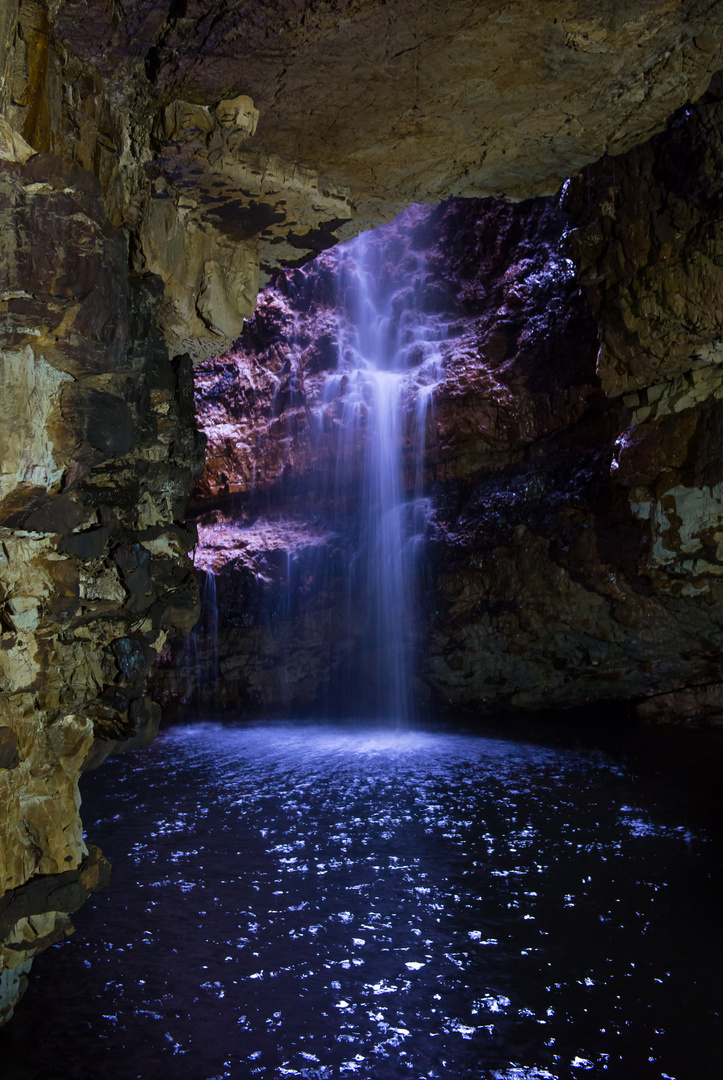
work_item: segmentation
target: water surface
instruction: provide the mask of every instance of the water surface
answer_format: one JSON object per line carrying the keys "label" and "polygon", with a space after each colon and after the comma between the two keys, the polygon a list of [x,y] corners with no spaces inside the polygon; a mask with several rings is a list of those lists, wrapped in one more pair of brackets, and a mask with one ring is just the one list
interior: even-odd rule
{"label": "water surface", "polygon": [[77,914],[75,938],[39,959],[15,1021],[0,1034],[2,1076],[12,1080],[140,1080],[303,1077],[312,1078],[539,1080],[587,1075],[633,1080],[704,1080],[720,1075],[721,944],[720,891],[711,869],[717,847],[709,828],[691,821],[660,780],[643,782],[607,755],[457,733],[406,732],[306,724],[253,725],[196,723],[166,731],[146,753],[117,758],[83,780],[85,825],[115,864],[111,886]]}

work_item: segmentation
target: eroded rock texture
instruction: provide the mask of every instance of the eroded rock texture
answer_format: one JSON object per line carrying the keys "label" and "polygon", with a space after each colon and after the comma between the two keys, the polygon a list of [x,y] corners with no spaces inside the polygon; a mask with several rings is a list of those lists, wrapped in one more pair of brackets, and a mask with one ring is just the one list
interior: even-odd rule
{"label": "eroded rock texture", "polygon": [[[324,3],[292,0],[264,6],[194,2],[63,0],[49,8],[39,0],[12,0],[3,26],[9,43],[3,113],[12,128],[3,138],[23,137],[32,149],[59,152],[101,177],[111,219],[131,226],[139,241],[133,255],[164,279],[165,295],[161,320],[169,347],[198,359],[225,351],[252,310],[260,271],[302,260],[366,226],[388,220],[410,201],[493,194],[518,198],[554,191],[562,179],[605,152],[620,153],[658,130],[675,108],[699,96],[723,61],[720,0],[688,3],[552,0],[548,3],[460,0],[448,11],[431,0],[336,0]],[[13,35],[16,12],[20,11],[20,33]]]}
{"label": "eroded rock texture", "polygon": [[[675,116],[666,132],[631,153],[581,171],[560,197],[512,206],[493,201],[454,201],[427,214],[431,236],[407,217],[393,235],[390,281],[403,308],[403,268],[416,244],[428,253],[420,300],[450,319],[444,377],[427,420],[425,482],[434,507],[422,576],[420,697],[433,705],[493,712],[576,706],[607,700],[638,703],[643,717],[713,721],[719,717],[723,600],[720,583],[723,517],[720,435],[720,170],[723,109],[715,86],[702,103]],[[287,273],[264,295],[237,352],[200,366],[197,387],[200,414],[210,442],[197,505],[218,507],[216,518],[203,519],[201,568],[216,573],[218,647],[212,655],[203,633],[184,661],[185,672],[199,671],[203,705],[291,708],[331,700],[347,652],[364,648],[343,612],[345,550],[323,527],[326,511],[320,477],[331,461],[317,432],[341,414],[319,389],[343,346],[346,315],[333,252],[303,272]],[[166,695],[190,690],[160,673]],[[310,564],[322,588],[302,581]],[[410,396],[406,438],[415,419]],[[406,487],[414,485],[410,459]]]}
{"label": "eroded rock texture", "polygon": [[[193,424],[190,359],[171,362],[156,323],[160,288],[141,276],[127,276],[127,238],[106,218],[96,178],[55,156],[37,154],[27,161],[0,164],[0,217],[3,236],[0,276],[4,313],[0,342],[3,402],[6,420],[1,436],[0,525],[2,720],[0,862],[7,911],[16,911],[12,890],[34,888],[39,876],[76,873],[92,887],[105,879],[87,872],[88,856],[79,818],[78,776],[120,745],[140,746],[152,739],[158,724],[158,708],[142,696],[146,675],[168,633],[189,629],[196,617],[197,597],[188,554],[196,535],[179,524],[194,471],[202,464]],[[14,921],[3,957],[10,1003],[18,984],[13,972],[26,971],[30,957],[69,927],[68,907],[58,907],[55,889],[45,889],[45,903]]]}
{"label": "eroded rock texture", "polygon": [[[605,160],[574,178],[563,201],[570,218],[564,247],[575,264],[584,297],[598,324],[597,371],[605,398],[589,372],[587,391],[569,365],[584,353],[563,340],[559,362],[553,346],[543,379],[554,388],[559,367],[568,364],[560,384],[578,397],[579,420],[556,431],[548,424],[516,442],[525,448],[520,463],[478,483],[472,477],[441,513],[446,535],[454,537],[451,566],[440,578],[448,607],[433,630],[429,670],[434,687],[455,705],[482,702],[488,707],[523,708],[581,704],[599,699],[646,700],[640,711],[648,717],[678,717],[719,718],[715,686],[721,679],[720,499],[719,372],[721,328],[720,169],[722,112],[717,89],[703,103],[677,115],[664,135],[622,157]],[[506,372],[521,366],[509,349],[497,371]],[[557,417],[565,417],[566,405],[552,405]]]}
{"label": "eroded rock texture", "polygon": [[[185,497],[202,462],[192,416],[190,364],[225,351],[252,312],[260,280],[277,266],[296,265],[366,225],[385,221],[411,200],[492,194],[521,198],[545,193],[604,151],[620,153],[661,128],[671,111],[700,96],[722,63],[721,3],[658,0],[455,3],[451,10],[427,0],[286,0],[272,5],[144,0],[8,0],[0,6],[0,302],[3,316],[0,351],[4,406],[0,503],[1,662],[0,777],[5,814],[0,831],[0,902],[7,935],[0,949],[1,1011],[9,1016],[32,954],[68,929],[68,911],[105,877],[99,859],[87,854],[78,814],[78,774],[116,746],[150,738],[158,715],[142,695],[146,673],[167,635],[190,628],[198,609],[187,553],[195,538],[183,522]],[[553,381],[556,397],[532,379],[517,405],[502,372],[512,331],[481,314],[480,338],[473,335],[474,304],[459,311],[468,348],[450,368],[450,403],[439,402],[438,452],[427,479],[448,485],[439,506],[439,565],[456,544],[463,559],[471,538],[444,510],[473,497],[491,468],[511,467],[578,421],[619,433],[593,382]],[[589,302],[606,334],[600,372],[613,394],[660,385],[660,395],[632,402],[651,453],[677,416],[675,380],[684,367],[698,395],[716,396],[700,347],[716,337],[706,324],[692,332],[682,308],[678,328],[667,331],[668,309],[679,303],[659,260],[685,261],[676,233],[682,229],[709,260],[714,194],[685,225],[670,217],[669,256],[637,246],[630,264],[651,270],[663,312],[654,331],[635,307],[617,209],[599,252],[594,218],[580,213],[580,244],[607,284],[601,293],[591,277]],[[691,472],[681,427],[674,474],[659,483],[628,441],[620,450],[615,499],[628,507],[626,483],[643,493],[624,521],[640,536],[657,529],[665,550],[656,573],[672,583],[679,544],[687,557],[701,530],[682,510],[717,467],[706,449]],[[432,633],[427,686],[456,700],[479,699],[477,684],[435,670],[436,659],[476,622],[476,608],[459,612],[453,574]],[[695,512],[706,521],[706,560],[715,540],[717,495],[705,496]],[[603,206],[609,182],[604,169],[589,181],[590,206]],[[271,408],[304,418],[291,383]],[[678,195],[656,187],[655,232]],[[715,604],[714,571],[705,570],[695,604]],[[525,436],[516,452],[498,432],[498,415]],[[669,366],[662,343],[670,332],[681,367]],[[46,883],[53,873],[62,876],[65,900]],[[689,604],[671,585],[665,604]],[[241,465],[227,483],[249,484]],[[324,548],[325,540],[315,535],[298,543]],[[516,287],[535,290],[520,269]],[[259,382],[259,401],[277,380]],[[521,322],[513,346],[525,350]],[[325,365],[322,334],[315,364]],[[617,289],[620,316],[607,301]],[[534,542],[547,552],[547,531]]]}

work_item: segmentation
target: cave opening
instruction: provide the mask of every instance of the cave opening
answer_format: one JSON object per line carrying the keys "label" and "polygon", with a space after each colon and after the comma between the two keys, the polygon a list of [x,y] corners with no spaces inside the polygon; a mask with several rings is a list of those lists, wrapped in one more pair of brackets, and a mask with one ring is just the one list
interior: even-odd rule
{"label": "cave opening", "polygon": [[[709,755],[716,741],[683,742],[618,724],[608,703],[599,730],[580,722],[521,728],[508,717],[483,731],[460,712],[452,725],[389,726],[403,710],[393,648],[386,696],[359,693],[377,658],[353,638],[351,663],[328,664],[331,648],[343,645],[351,586],[345,568],[357,551],[380,549],[366,510],[399,510],[412,541],[423,533],[414,515],[429,515],[426,558],[450,575],[450,553],[474,541],[476,564],[462,560],[467,588],[488,558],[503,580],[482,611],[479,590],[469,612],[495,617],[508,642],[521,643],[499,550],[483,546],[486,529],[501,549],[572,511],[611,461],[592,448],[602,436],[613,446],[618,406],[606,404],[595,384],[590,327],[565,250],[559,199],[524,205],[453,203],[408,214],[385,267],[411,264],[435,299],[412,316],[419,286],[403,285],[395,317],[361,292],[393,346],[361,346],[352,326],[360,292],[343,282],[382,262],[372,236],[346,265],[343,251],[283,277],[261,298],[243,350],[199,365],[200,416],[209,437],[207,467],[196,498],[205,607],[200,630],[157,671],[156,692],[166,704],[185,696],[189,712],[140,757],[117,758],[84,780],[85,812],[104,848],[123,870],[83,920],[84,937],[50,957],[5,1044],[26,1034],[36,1009],[69,1010],[57,987],[80,979],[91,1004],[72,1015],[101,1035],[91,1046],[82,1038],[76,1058],[96,1072],[109,1051],[140,1077],[336,1077],[559,1080],[585,1072],[625,1080],[714,1074],[719,1051],[720,928],[716,900],[717,835],[690,795],[704,774],[690,747]],[[380,404],[379,380],[390,375],[386,407],[410,390],[407,422],[381,431],[408,447],[406,460],[366,459],[357,419]],[[557,651],[556,684],[594,685],[604,658],[600,639],[589,633],[578,653]],[[406,477],[386,504],[365,494],[364,466]],[[461,686],[468,673],[461,640],[446,667]],[[420,468],[413,433],[424,418],[427,461]],[[320,469],[342,451],[347,460],[325,480]],[[60,1052],[52,1039],[35,1052],[43,1062]],[[721,766],[711,755],[707,807]],[[326,688],[331,668],[345,691],[333,697]],[[542,548],[532,546],[525,564],[531,577]],[[400,360],[397,328],[412,326]],[[424,217],[424,256],[412,246]],[[346,308],[331,317],[341,282]],[[563,533],[554,552],[564,561]],[[378,618],[373,597],[367,624]]]}
{"label": "cave opening", "polygon": [[[162,705],[244,715],[362,717],[398,722],[462,707],[472,675],[472,699],[504,711],[513,686],[520,694],[519,671],[500,672],[498,657],[482,664],[448,619],[455,602],[446,586],[445,568],[467,559],[474,580],[468,588],[467,614],[498,617],[489,630],[499,638],[505,612],[524,627],[538,620],[528,604],[485,566],[485,550],[533,529],[544,512],[551,465],[558,472],[556,497],[572,504],[606,407],[595,377],[595,327],[582,301],[565,240],[568,218],[562,197],[513,206],[492,200],[456,200],[437,206],[411,206],[392,223],[322,255],[302,269],[283,272],[259,298],[258,311],[228,356],[203,362],[196,372],[197,413],[207,442],[206,465],[191,505],[200,533],[193,560],[201,574],[202,614],[189,639],[166,654],[153,680]],[[587,670],[559,704],[574,704],[582,683],[594,676],[587,654],[580,657]],[[559,643],[553,644],[562,682],[572,681]],[[550,705],[538,687],[536,707]],[[550,667],[550,643],[546,641],[543,664]]]}
{"label": "cave opening", "polygon": [[[203,572],[201,621],[187,641],[179,697],[248,715],[285,711],[407,725],[418,714],[420,645],[424,621],[420,607],[425,568],[423,553],[430,522],[437,436],[434,421],[434,392],[442,381],[450,320],[445,279],[427,258],[434,208],[411,206],[391,224],[358,237],[302,270],[282,275],[261,299],[261,316],[229,356],[200,365],[197,408],[209,445],[208,463],[194,502],[200,529],[194,563]],[[255,637],[234,634],[244,623],[254,625]]]}
{"label": "cave opening", "polygon": [[[622,16],[564,6],[398,3],[243,5],[173,5],[166,20],[133,1],[78,21],[76,3],[10,0],[0,18],[0,200],[4,397],[0,564],[2,621],[0,1021],[10,1019],[35,955],[72,933],[71,913],[108,880],[108,863],[82,829],[114,858],[115,884],[85,916],[73,944],[51,951],[14,1025],[0,1034],[3,1075],[22,1078],[108,1075],[212,1080],[285,1075],[554,1080],[581,1073],[660,1078],[716,1075],[720,1041],[720,727],[723,722],[723,325],[721,311],[721,37],[709,3],[684,11],[649,2]],[[413,199],[454,197],[427,214],[406,252],[430,304],[413,317],[411,284],[388,310],[367,288],[375,326],[407,323],[409,364],[381,351],[331,303],[339,281],[332,253],[305,270],[299,263]],[[193,418],[193,363],[210,435],[208,465],[189,516],[186,502],[203,457]],[[113,759],[102,772],[79,777],[117,751],[151,743],[162,710],[187,713],[144,756]],[[199,605],[190,558],[196,515],[204,618],[186,644]],[[359,283],[377,256],[370,236],[346,270]],[[463,195],[548,196],[569,173],[563,194],[513,206]],[[260,270],[292,266],[262,298],[252,320]],[[213,360],[236,336],[249,318],[243,349]],[[448,721],[389,730],[404,715]],[[641,718],[686,730],[642,729]],[[518,725],[544,713],[545,729]]]}

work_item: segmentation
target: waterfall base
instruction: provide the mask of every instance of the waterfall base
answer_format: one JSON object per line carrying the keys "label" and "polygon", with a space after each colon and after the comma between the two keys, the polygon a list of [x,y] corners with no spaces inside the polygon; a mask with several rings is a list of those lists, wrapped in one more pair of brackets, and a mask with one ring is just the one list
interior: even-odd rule
{"label": "waterfall base", "polygon": [[[615,1080],[714,1077],[720,1054],[720,823],[701,816],[697,800],[720,803],[720,786],[699,767],[687,775],[685,748],[655,730],[611,757],[595,740],[570,749],[558,731],[544,744],[448,733],[309,725],[242,726],[193,723],[166,731],[148,752],[117,759],[83,780],[85,817],[114,862],[114,886],[83,913],[83,936],[45,958],[12,1025],[0,1032],[3,1080],[73,1074],[76,1078],[207,1080],[219,1077],[416,1079],[543,1080],[585,1072]],[[699,752],[720,771],[720,740],[701,732]]]}

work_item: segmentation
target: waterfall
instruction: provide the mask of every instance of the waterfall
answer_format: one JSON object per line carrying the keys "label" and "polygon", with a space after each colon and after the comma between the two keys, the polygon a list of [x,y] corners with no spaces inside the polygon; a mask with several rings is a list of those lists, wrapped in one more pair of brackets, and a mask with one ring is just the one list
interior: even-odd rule
{"label": "waterfall", "polygon": [[203,688],[202,699],[206,709],[213,712],[220,704],[219,686],[220,682],[219,653],[219,615],[215,573],[209,568],[205,568],[200,594],[200,616],[199,621],[185,640],[184,660],[186,664],[185,677],[185,696],[188,701],[199,695],[200,688]]}
{"label": "waterfall", "polygon": [[[343,673],[348,709],[355,707],[373,717],[404,725],[415,713],[414,671],[417,636],[417,576],[429,506],[424,497],[424,459],[427,418],[433,402],[432,391],[442,374],[440,344],[446,335],[446,324],[425,309],[425,287],[428,278],[425,255],[411,244],[412,227],[408,233],[385,230],[364,234],[340,249],[337,275],[339,347],[337,368],[324,385],[325,418],[333,430],[332,448],[333,500],[337,517],[356,538],[347,576],[347,620],[359,626],[366,639]],[[416,226],[414,206],[403,219]]]}
{"label": "waterfall", "polygon": [[[416,669],[422,634],[418,595],[430,508],[430,469],[426,459],[436,385],[443,376],[442,350],[447,331],[448,298],[425,252],[429,237],[429,210],[412,206],[393,223],[341,245],[306,273],[298,269],[272,296],[270,326],[281,311],[284,329],[242,364],[244,373],[256,366],[253,401],[218,409],[227,382],[208,383],[203,404],[217,427],[222,460],[231,453],[233,429],[242,416],[242,454],[256,443],[250,490],[236,502],[215,509],[207,521],[200,521],[196,566],[203,572],[202,613],[186,661],[198,690],[195,699],[209,709],[234,707],[285,714],[321,710],[327,718],[373,719],[404,726],[417,710]],[[315,333],[326,342],[320,358],[309,345]],[[246,459],[237,470],[241,478],[249,473]],[[256,432],[247,421],[254,415],[258,421]]]}

